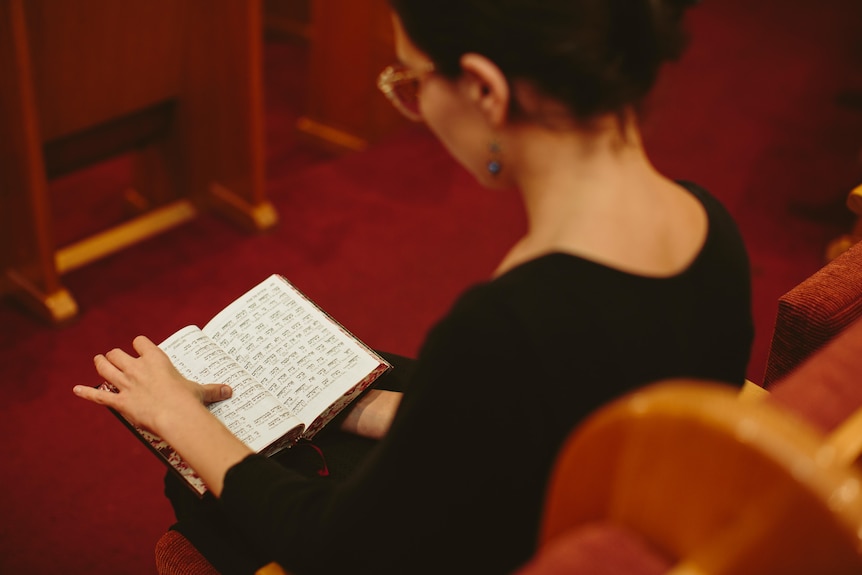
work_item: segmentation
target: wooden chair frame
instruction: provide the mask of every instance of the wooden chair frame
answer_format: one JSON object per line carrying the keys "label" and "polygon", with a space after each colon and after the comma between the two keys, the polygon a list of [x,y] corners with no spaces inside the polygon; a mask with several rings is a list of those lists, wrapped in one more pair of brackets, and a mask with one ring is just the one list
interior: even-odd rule
{"label": "wooden chair frame", "polygon": [[[262,67],[263,37],[260,1],[204,0],[157,0],[118,2],[111,0],[0,0],[0,182],[0,295],[11,294],[51,322],[62,322],[76,315],[77,303],[60,282],[61,274],[191,219],[202,209],[215,209],[248,228],[258,230],[274,226],[278,216],[265,196]],[[49,179],[115,155],[132,153],[135,161],[134,190],[144,210],[135,218],[70,245],[55,245],[48,187]]]}
{"label": "wooden chair frame", "polygon": [[542,545],[578,526],[605,522],[620,525],[643,537],[658,552],[677,561],[673,574],[747,575],[828,573],[847,574],[862,572],[862,473],[851,464],[857,454],[841,447],[843,432],[826,438],[803,421],[766,401],[739,401],[738,393],[724,385],[689,381],[667,381],[650,386],[601,409],[574,433],[563,449],[550,484],[541,535]]}

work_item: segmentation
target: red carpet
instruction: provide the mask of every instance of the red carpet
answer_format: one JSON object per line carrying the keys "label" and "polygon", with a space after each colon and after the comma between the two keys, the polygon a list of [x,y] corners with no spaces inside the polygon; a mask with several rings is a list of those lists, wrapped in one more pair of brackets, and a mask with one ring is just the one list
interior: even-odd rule
{"label": "red carpet", "polygon": [[[299,146],[291,130],[303,103],[304,50],[289,44],[270,44],[267,49],[268,186],[282,221],[273,232],[251,237],[210,216],[65,276],[64,281],[82,306],[79,320],[64,328],[46,327],[11,305],[0,304],[0,427],[4,457],[0,470],[0,573],[154,573],[153,545],[172,519],[161,493],[162,468],[108,412],[75,399],[69,391],[74,383],[96,383],[91,357],[144,333],[158,340],[187,322],[203,322],[228,301],[270,273],[282,272],[370,345],[404,354],[414,354],[427,328],[467,284],[485,278],[524,226],[516,197],[483,190],[418,126],[366,151],[336,159]],[[670,175],[700,182],[723,200],[739,221],[752,257],[757,338],[748,377],[760,381],[778,296],[819,268],[827,241],[849,229],[851,219],[842,202],[850,188],[861,181],[862,111],[850,105],[862,94],[861,4],[856,0],[826,0],[820,3],[730,0],[702,3],[692,14],[693,45],[684,60],[667,70],[653,101],[646,137],[655,163]],[[70,240],[82,222],[119,217],[110,195],[100,193],[122,182],[120,163],[56,182],[58,236]],[[83,187],[101,202],[96,209],[82,209],[77,198]]]}

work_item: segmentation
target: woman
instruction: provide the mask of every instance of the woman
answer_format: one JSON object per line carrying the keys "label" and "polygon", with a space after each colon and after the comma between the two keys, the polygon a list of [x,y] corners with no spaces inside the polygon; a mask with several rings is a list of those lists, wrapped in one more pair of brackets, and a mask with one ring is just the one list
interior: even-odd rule
{"label": "woman", "polygon": [[[168,486],[183,532],[224,572],[247,572],[273,559],[296,573],[510,573],[533,552],[546,481],[557,450],[568,433],[593,409],[626,391],[665,377],[694,377],[742,384],[753,334],[747,256],[735,225],[719,203],[700,187],[670,180],[652,167],[641,143],[636,114],[663,64],[681,51],[683,2],[670,0],[391,0],[398,63],[381,74],[380,87],[409,117],[423,120],[458,161],[488,187],[517,190],[522,196],[529,224],[527,234],[503,257],[494,277],[467,290],[429,334],[415,364],[397,366],[391,379],[367,394],[323,440],[360,462],[339,480],[313,478],[297,470],[298,451],[280,462],[254,455],[205,410],[203,403],[224,397],[226,386],[199,386],[180,377],[154,343],[140,336],[134,343],[138,358],[116,349],[95,358],[97,372],[120,391],[116,394],[75,386],[78,396],[112,407],[166,439],[203,477],[215,498],[205,503],[189,502]],[[379,439],[368,444],[351,433]]]}

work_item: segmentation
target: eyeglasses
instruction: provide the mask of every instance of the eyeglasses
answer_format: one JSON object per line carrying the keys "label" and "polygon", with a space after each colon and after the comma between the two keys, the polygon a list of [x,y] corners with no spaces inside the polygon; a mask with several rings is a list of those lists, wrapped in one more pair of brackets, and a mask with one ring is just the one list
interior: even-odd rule
{"label": "eyeglasses", "polygon": [[408,68],[400,64],[393,64],[384,69],[380,74],[377,81],[377,86],[387,98],[404,116],[413,121],[422,121],[419,105],[419,94],[422,77],[426,74],[434,71],[434,63],[428,62],[426,66],[418,70]]}

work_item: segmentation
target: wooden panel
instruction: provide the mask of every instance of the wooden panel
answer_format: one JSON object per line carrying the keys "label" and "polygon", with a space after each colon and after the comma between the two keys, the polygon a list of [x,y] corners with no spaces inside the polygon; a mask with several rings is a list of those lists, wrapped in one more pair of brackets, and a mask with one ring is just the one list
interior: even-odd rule
{"label": "wooden panel", "polygon": [[78,306],[60,284],[58,274],[53,267],[53,248],[43,164],[40,148],[38,116],[35,107],[25,17],[21,0],[0,0],[0,78],[5,79],[0,94],[0,126],[6,126],[0,142],[0,246],[0,293],[16,293],[24,304],[53,321],[62,321],[76,314]]}
{"label": "wooden panel", "polygon": [[48,180],[100,162],[116,155],[142,148],[163,137],[169,132],[172,123],[175,101],[165,100],[159,104],[137,111],[118,120],[97,125],[85,130],[83,134],[55,139],[46,143],[44,147],[44,159]]}
{"label": "wooden panel", "polygon": [[187,188],[194,199],[213,205],[243,225],[255,229],[265,229],[276,222],[275,211],[265,199],[265,172],[262,49],[262,12],[260,2],[237,2],[233,0],[194,0],[186,3],[191,9],[185,14],[187,41],[179,117],[180,121],[179,144],[187,156],[188,173]]}
{"label": "wooden panel", "polygon": [[[113,0],[0,0],[0,131],[0,294],[12,293],[55,323],[76,314],[76,305],[59,283],[59,274],[188,220],[203,206],[215,208],[250,229],[266,229],[278,220],[274,209],[265,196],[262,72],[262,21],[260,1],[212,0],[146,0],[117,2]],[[64,247],[57,246],[53,238],[47,179],[121,153],[131,152],[134,169],[132,195],[141,211],[137,217]]]}
{"label": "wooden panel", "polygon": [[380,71],[395,59],[393,45],[390,10],[385,0],[312,0],[313,33],[311,47],[309,100],[306,117],[300,122],[300,128],[314,136],[346,148],[360,148],[369,142],[377,141],[407,122],[391,106],[376,89],[376,79]]}
{"label": "wooden panel", "polygon": [[77,0],[73,1],[29,0],[25,3],[33,63],[34,77],[43,141],[48,141],[144,108],[177,94],[179,90],[183,33],[180,12],[185,3],[172,0],[149,0],[145,2],[118,2],[114,0]]}
{"label": "wooden panel", "polygon": [[268,34],[308,39],[311,35],[311,9],[309,0],[264,0],[264,27]]}

